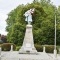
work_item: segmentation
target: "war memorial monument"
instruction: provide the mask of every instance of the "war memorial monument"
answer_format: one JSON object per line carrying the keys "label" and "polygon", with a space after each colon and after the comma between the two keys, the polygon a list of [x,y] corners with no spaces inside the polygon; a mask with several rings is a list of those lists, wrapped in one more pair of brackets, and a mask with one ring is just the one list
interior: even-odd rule
{"label": "war memorial monument", "polygon": [[34,43],[32,30],[32,24],[31,26],[32,19],[32,15],[34,12],[34,8],[31,9],[25,12],[24,16],[26,17],[25,21],[29,22],[28,23],[26,26],[26,30],[24,39],[23,44],[20,50],[19,49],[19,53],[37,53],[37,51],[35,47],[34,48]]}
{"label": "war memorial monument", "polygon": [[26,20],[28,24],[26,26],[26,30],[25,35],[22,46],[19,50],[20,51],[13,51],[13,46],[11,44],[11,50],[6,52],[5,51],[1,51],[1,46],[0,49],[0,60],[60,60],[60,56],[59,55],[56,57],[55,58],[54,54],[50,54],[45,52],[45,47],[43,48],[43,52],[37,52],[36,47],[35,49],[34,44],[33,34],[32,30],[33,26],[31,25],[32,19],[32,14],[33,14],[35,10],[36,9],[32,8],[28,10],[27,10],[24,15],[25,17],[25,22]]}

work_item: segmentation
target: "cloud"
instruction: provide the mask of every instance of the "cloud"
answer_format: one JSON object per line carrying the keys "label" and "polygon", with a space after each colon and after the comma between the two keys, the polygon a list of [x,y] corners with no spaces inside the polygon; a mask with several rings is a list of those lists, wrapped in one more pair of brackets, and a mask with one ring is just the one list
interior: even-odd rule
{"label": "cloud", "polygon": [[0,3],[0,9],[5,10],[10,10],[16,8],[18,5],[23,4],[27,4],[29,2],[30,3],[34,0],[1,0]]}
{"label": "cloud", "polygon": [[7,15],[3,13],[0,11],[0,32],[1,34],[4,30],[4,34],[5,32],[6,24],[7,26],[5,19],[6,21]]}
{"label": "cloud", "polygon": [[7,15],[8,13],[19,5],[22,4],[27,4],[29,2],[30,3],[34,0],[0,0],[0,32],[1,34],[5,34],[6,36],[7,32],[5,31],[6,25],[7,25],[5,20],[6,20],[8,16]]}
{"label": "cloud", "polygon": [[52,0],[50,1],[54,3],[53,4],[57,6],[57,8],[60,4],[60,0]]}
{"label": "cloud", "polygon": [[8,32],[0,30],[0,34],[5,35],[7,35]]}

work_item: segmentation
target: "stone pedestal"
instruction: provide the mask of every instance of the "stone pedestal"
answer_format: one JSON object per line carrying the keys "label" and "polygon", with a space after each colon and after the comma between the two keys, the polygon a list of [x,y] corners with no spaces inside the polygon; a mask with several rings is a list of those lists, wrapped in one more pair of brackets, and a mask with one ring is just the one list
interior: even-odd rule
{"label": "stone pedestal", "polygon": [[37,51],[34,46],[33,36],[32,29],[32,25],[29,25],[29,23],[26,27],[26,31],[24,39],[23,44],[20,50],[19,49],[19,53],[37,53]]}

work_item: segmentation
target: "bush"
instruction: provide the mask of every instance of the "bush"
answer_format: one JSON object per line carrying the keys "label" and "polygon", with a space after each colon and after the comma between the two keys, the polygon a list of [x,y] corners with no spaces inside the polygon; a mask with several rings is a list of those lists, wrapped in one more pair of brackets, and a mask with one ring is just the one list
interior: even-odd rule
{"label": "bush", "polygon": [[38,52],[43,52],[43,47],[44,46],[40,45],[35,44],[35,47]]}
{"label": "bush", "polygon": [[19,50],[21,47],[22,46],[17,46],[16,49],[16,51],[20,51]]}
{"label": "bush", "polygon": [[53,53],[54,51],[54,46],[52,45],[45,45],[45,51],[48,53]]}
{"label": "bush", "polygon": [[[43,52],[43,47],[45,46],[45,49],[46,53],[53,53],[54,51],[54,45],[42,45],[35,44],[35,48],[36,48],[38,52]],[[57,54],[59,51],[57,47],[57,49]]]}
{"label": "bush", "polygon": [[11,45],[13,45],[13,50],[17,49],[16,48],[16,45],[11,43],[4,43],[0,46],[2,47],[2,51],[10,51],[11,49]]}
{"label": "bush", "polygon": [[[54,53],[54,45],[45,45],[46,50],[44,50],[48,53]],[[58,48],[56,48],[57,50],[57,54],[59,52]]]}

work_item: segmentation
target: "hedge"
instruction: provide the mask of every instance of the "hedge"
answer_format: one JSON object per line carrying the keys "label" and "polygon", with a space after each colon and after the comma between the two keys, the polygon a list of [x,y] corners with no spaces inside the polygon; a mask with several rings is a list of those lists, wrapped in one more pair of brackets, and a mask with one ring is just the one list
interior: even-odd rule
{"label": "hedge", "polygon": [[[43,47],[45,46],[45,49],[46,53],[53,53],[54,51],[54,45],[40,45],[35,44],[35,48],[36,48],[38,52],[43,52]],[[59,50],[57,47],[57,52],[58,54]]]}
{"label": "hedge", "polygon": [[40,45],[35,44],[35,47],[38,52],[43,52],[43,47],[44,46]]}
{"label": "hedge", "polygon": [[11,43],[4,43],[1,45],[2,51],[10,51],[11,49],[11,45],[13,45],[13,49],[14,51],[16,49],[16,45]]}

